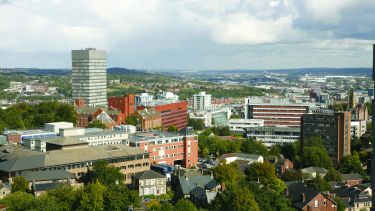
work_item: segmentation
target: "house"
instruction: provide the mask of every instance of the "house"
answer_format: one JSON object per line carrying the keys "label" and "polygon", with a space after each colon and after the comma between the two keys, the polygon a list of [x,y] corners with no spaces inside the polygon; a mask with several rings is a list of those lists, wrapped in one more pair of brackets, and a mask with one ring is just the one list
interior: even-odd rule
{"label": "house", "polygon": [[47,191],[54,188],[59,185],[65,184],[70,185],[76,185],[76,177],[74,174],[64,170],[58,170],[33,171],[25,174],[24,177],[29,183],[29,185],[35,196],[39,196],[46,192]]}
{"label": "house", "polygon": [[363,180],[362,176],[360,174],[356,173],[354,174],[341,174],[342,181],[348,186],[353,186],[357,185],[362,184]]}
{"label": "house", "polygon": [[341,198],[341,199],[344,203],[346,208],[345,211],[349,211],[370,210],[370,208],[372,204],[371,197],[367,191],[365,191],[366,189],[362,190],[360,187],[354,186],[356,187],[343,187],[332,190],[331,192],[335,197],[337,196]]}
{"label": "house", "polygon": [[303,182],[299,181],[294,181],[290,182],[286,182],[287,187],[286,191],[286,195],[291,201],[294,208],[300,211],[318,211],[322,210],[329,211],[337,211],[337,203],[331,198],[326,195],[306,186]]}
{"label": "house", "polygon": [[319,167],[309,167],[307,168],[301,169],[301,173],[307,178],[305,179],[311,179],[316,178],[319,174],[319,176],[324,177],[329,171],[327,169]]}
{"label": "house", "polygon": [[138,189],[139,191],[139,196],[152,195],[157,195],[166,194],[166,176],[158,173],[152,170],[148,170],[143,172],[139,172],[134,175],[133,174],[132,183],[133,189]]}
{"label": "house", "polygon": [[207,175],[202,175],[197,172],[193,173],[194,172],[185,172],[183,177],[179,176],[176,186],[175,185],[176,198],[189,198],[196,206],[201,207],[207,207],[221,189],[221,185],[212,178],[214,177]]}
{"label": "house", "polygon": [[263,156],[259,155],[246,154],[242,153],[226,153],[228,154],[224,154],[218,158],[220,162],[224,162],[227,164],[231,163],[238,160],[245,161],[247,161],[247,164],[250,165],[251,163],[258,162],[263,163],[264,161],[264,160]]}
{"label": "house", "polygon": [[279,175],[285,173],[286,170],[293,169],[293,161],[292,163],[289,159],[281,157],[274,157],[270,159],[269,158],[269,162],[273,164],[275,168],[277,174]]}
{"label": "house", "polygon": [[6,183],[0,182],[0,199],[4,198],[6,196],[11,193],[11,185],[10,183]]}

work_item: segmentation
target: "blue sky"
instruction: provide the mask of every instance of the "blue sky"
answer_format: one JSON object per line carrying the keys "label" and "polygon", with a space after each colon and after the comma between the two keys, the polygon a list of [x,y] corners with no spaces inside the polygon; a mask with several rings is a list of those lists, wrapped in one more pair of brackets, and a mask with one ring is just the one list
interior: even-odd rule
{"label": "blue sky", "polygon": [[106,50],[108,54],[108,66],[147,69],[183,69],[188,70],[211,69],[263,69],[313,67],[370,67],[372,63],[372,44],[375,38],[375,0],[369,0],[120,0],[0,0],[0,67],[71,68],[70,50],[91,47]]}

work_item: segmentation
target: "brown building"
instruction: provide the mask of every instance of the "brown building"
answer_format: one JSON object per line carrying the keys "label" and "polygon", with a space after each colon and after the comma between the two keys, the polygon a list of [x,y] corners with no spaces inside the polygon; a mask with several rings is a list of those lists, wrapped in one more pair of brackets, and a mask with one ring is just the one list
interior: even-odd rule
{"label": "brown building", "polygon": [[358,104],[352,111],[352,120],[359,121],[365,120],[366,122],[368,119],[368,108],[363,104]]}
{"label": "brown building", "polygon": [[306,140],[309,137],[320,137],[323,141],[324,146],[327,150],[328,154],[334,163],[338,161],[343,157],[350,154],[351,132],[351,112],[335,112],[331,110],[321,110],[312,110],[311,113],[305,114],[303,115],[301,125],[301,133],[302,145],[301,143],[302,151]]}
{"label": "brown building", "polygon": [[156,109],[152,108],[144,108],[146,109],[136,111],[135,114],[139,120],[139,127],[140,127],[142,131],[147,131],[155,129],[159,129],[162,128],[162,116],[160,112],[156,111]]}
{"label": "brown building", "polygon": [[[179,130],[183,129],[187,127],[187,101],[180,101],[182,102],[172,103],[160,104],[152,106],[147,106],[148,109],[149,108],[153,108],[157,111],[161,113],[162,117],[162,122],[163,128],[165,131],[171,126],[176,126]],[[138,106],[137,110],[144,110],[146,107],[142,106]]]}
{"label": "brown building", "polygon": [[281,175],[281,174],[285,173],[285,171],[292,169],[293,169],[294,165],[293,162],[286,158],[273,157],[268,161],[273,164],[275,168],[277,174]]}
{"label": "brown building", "polygon": [[133,94],[129,94],[127,95],[122,97],[118,97],[114,96],[108,98],[108,104],[109,108],[115,109],[119,110],[124,114],[125,118],[134,113],[135,111],[135,95]]}
{"label": "brown building", "polygon": [[125,115],[119,110],[107,109],[103,107],[91,107],[85,106],[81,107],[77,106],[75,107],[77,114],[77,119],[76,126],[79,127],[88,127],[89,123],[96,120],[96,118],[100,115],[104,115],[101,113],[105,112],[105,114],[109,116],[114,122],[111,122],[109,126],[112,127],[115,125],[119,125],[125,122]]}
{"label": "brown building", "polygon": [[297,181],[296,181],[286,183],[287,187],[286,192],[287,197],[291,199],[292,205],[296,210],[301,211],[337,211],[337,203],[332,199],[326,195],[306,186],[303,182]]}

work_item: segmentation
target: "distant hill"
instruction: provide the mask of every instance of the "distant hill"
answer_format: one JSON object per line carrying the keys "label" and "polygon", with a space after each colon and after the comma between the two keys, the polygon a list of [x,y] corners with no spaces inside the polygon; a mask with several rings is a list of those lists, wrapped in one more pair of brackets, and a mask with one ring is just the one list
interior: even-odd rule
{"label": "distant hill", "polygon": [[114,67],[112,68],[108,68],[107,71],[108,74],[126,74],[139,75],[152,74],[150,73],[149,73],[143,70],[139,70],[123,68],[119,67]]}
{"label": "distant hill", "polygon": [[370,68],[364,68],[360,67],[358,68],[304,68],[288,69],[284,69],[262,70],[248,70],[244,69],[228,70],[211,70],[201,71],[201,73],[215,73],[219,74],[232,73],[262,73],[266,71],[270,73],[291,74],[296,75],[303,75],[311,73],[311,74],[320,75],[372,75],[372,69]]}

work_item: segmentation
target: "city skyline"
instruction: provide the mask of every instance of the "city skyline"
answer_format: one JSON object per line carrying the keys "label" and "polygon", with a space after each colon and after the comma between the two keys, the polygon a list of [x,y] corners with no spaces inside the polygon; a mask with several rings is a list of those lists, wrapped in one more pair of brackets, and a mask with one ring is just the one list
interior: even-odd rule
{"label": "city skyline", "polygon": [[115,66],[138,69],[177,69],[191,70],[208,69],[267,69],[317,67],[370,67],[372,62],[371,57],[371,45],[375,34],[373,21],[375,14],[371,13],[375,8],[375,2],[370,0],[360,1],[348,0],[337,2],[305,0],[306,1],[274,0],[239,1],[231,0],[224,2],[205,2],[188,0],[178,1],[164,1],[158,0],[150,2],[136,1],[107,2],[93,1],[24,1],[0,0],[0,67],[6,68],[19,67],[54,68],[71,68],[69,53],[71,49],[82,49],[88,47],[94,47],[108,52],[108,67]]}

